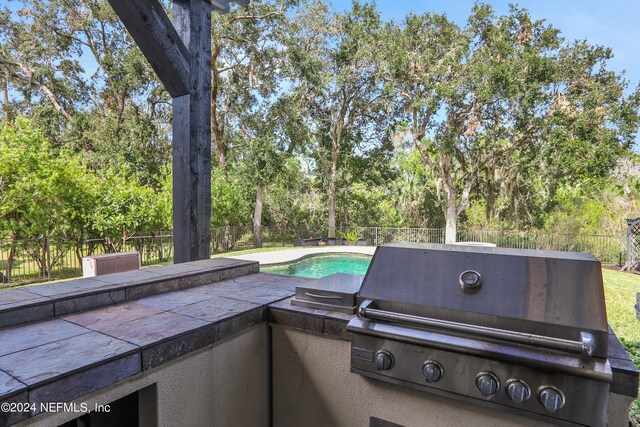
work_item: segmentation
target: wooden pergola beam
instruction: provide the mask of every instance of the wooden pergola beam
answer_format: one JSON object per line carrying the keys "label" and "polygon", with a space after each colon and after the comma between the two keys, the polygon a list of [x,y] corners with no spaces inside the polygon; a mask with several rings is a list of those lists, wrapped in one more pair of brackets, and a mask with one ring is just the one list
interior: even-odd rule
{"label": "wooden pergola beam", "polygon": [[109,0],[109,2],[148,61],[169,93],[173,97],[181,96],[189,93],[188,81],[189,71],[189,52],[158,0]]}

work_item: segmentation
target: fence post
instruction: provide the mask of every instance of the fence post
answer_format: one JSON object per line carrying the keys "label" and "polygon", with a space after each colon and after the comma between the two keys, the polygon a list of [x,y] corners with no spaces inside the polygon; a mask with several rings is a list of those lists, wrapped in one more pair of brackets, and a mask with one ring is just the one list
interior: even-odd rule
{"label": "fence post", "polygon": [[624,265],[623,270],[633,270],[638,268],[638,236],[640,233],[640,217],[636,217],[638,218],[627,219],[627,253],[625,267]]}

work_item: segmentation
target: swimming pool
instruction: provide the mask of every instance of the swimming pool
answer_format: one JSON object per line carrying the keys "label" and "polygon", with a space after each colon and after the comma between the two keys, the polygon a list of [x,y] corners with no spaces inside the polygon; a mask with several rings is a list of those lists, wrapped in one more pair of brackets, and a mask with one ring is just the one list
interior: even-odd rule
{"label": "swimming pool", "polygon": [[297,261],[283,265],[265,266],[260,267],[261,272],[282,274],[310,278],[321,278],[336,273],[347,273],[357,275],[365,275],[371,261],[371,256],[355,254],[320,254],[311,256],[305,257]]}

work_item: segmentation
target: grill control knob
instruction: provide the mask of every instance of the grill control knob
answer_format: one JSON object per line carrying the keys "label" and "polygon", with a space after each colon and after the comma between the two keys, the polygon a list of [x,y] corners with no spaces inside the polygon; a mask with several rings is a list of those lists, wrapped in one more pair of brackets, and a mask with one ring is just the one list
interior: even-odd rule
{"label": "grill control knob", "polygon": [[480,392],[485,396],[490,396],[496,393],[500,387],[500,383],[497,377],[493,373],[489,372],[482,372],[477,375],[476,380],[476,385]]}
{"label": "grill control knob", "polygon": [[482,279],[481,275],[476,271],[472,270],[468,270],[461,273],[459,277],[459,283],[462,289],[466,292],[474,293],[478,291],[482,285]]}
{"label": "grill control knob", "polygon": [[538,395],[540,402],[549,413],[555,413],[561,409],[565,404],[565,398],[563,394],[560,390],[553,387],[544,386],[539,389]]}
{"label": "grill control knob", "polygon": [[391,353],[385,350],[379,350],[375,356],[375,366],[378,371],[382,371],[387,370],[392,368],[394,364],[394,359]]}
{"label": "grill control knob", "polygon": [[426,360],[422,367],[422,371],[424,376],[427,383],[433,383],[439,381],[442,377],[444,373],[443,366],[442,368],[441,364],[433,360]]}
{"label": "grill control knob", "polygon": [[516,379],[512,379],[506,382],[506,392],[512,401],[517,404],[521,404],[530,398],[531,394],[531,390],[527,383],[521,380]]}

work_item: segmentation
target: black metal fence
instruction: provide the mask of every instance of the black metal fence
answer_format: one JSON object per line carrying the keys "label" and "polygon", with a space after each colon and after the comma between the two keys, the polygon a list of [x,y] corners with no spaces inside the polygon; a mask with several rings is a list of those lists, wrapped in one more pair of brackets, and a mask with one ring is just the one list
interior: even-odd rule
{"label": "black metal fence", "polygon": [[148,236],[136,236],[128,238],[124,243],[120,240],[108,239],[74,240],[47,237],[35,239],[19,240],[0,240],[0,285],[12,285],[80,276],[82,272],[82,257],[92,255],[117,252],[136,251],[140,253],[143,265],[152,265],[165,263],[171,261],[173,257],[173,239],[171,234],[159,233]]}
{"label": "black metal fence", "polygon": [[[344,240],[345,233],[353,233],[361,239],[367,240],[368,244],[376,246],[381,244],[393,242],[411,242],[442,243],[444,239],[444,231],[440,229],[414,228],[366,227],[338,227],[335,232],[338,243]],[[213,228],[211,233],[212,241],[212,250],[214,254],[254,248],[255,239],[253,226],[235,226],[227,227]],[[260,231],[262,247],[291,246],[294,240],[312,238],[326,238],[328,233],[326,228],[294,227],[261,227]]]}
{"label": "black metal fence", "polygon": [[[140,251],[143,265],[151,265],[171,262],[173,258],[173,237],[170,233],[160,232],[152,235],[130,237],[125,242],[115,239],[97,239],[76,241],[60,238],[44,238],[24,240],[0,240],[0,284],[6,286],[80,276],[82,272],[82,256],[125,251]],[[511,232],[487,230],[460,230],[457,240],[494,243],[499,247],[548,250],[590,252],[605,263],[621,265],[626,261],[626,235],[617,236],[549,233],[531,231],[523,232]],[[336,235],[338,245],[346,233],[353,234],[367,244],[376,246],[384,243],[405,242],[444,243],[444,230],[422,228],[363,227],[338,228]],[[253,227],[249,226],[211,228],[211,254],[218,254],[254,248],[256,243]],[[310,238],[326,238],[328,229],[301,227],[262,227],[260,231],[261,244],[263,248],[292,246],[294,240]]]}
{"label": "black metal fence", "polygon": [[522,249],[586,252],[590,253],[604,263],[622,266],[626,258],[625,240],[623,236],[575,234],[566,234],[531,231],[526,232],[474,230],[464,230],[458,232],[458,241],[494,243],[499,247]]}
{"label": "black metal fence", "polygon": [[[614,236],[606,235],[567,234],[531,231],[522,232],[486,230],[459,230],[457,240],[461,242],[478,242],[493,243],[500,247],[526,249],[586,252],[591,253],[604,263],[622,266],[626,258],[626,241],[624,235]],[[372,245],[376,246],[384,243],[403,242],[444,243],[444,229],[375,227],[338,228],[336,234],[338,238],[348,232],[352,232]],[[212,253],[221,253],[254,248],[254,234],[253,227],[246,227],[224,227],[212,229]],[[261,232],[263,247],[292,245],[293,240],[327,236],[327,229],[300,227],[262,227]]]}

